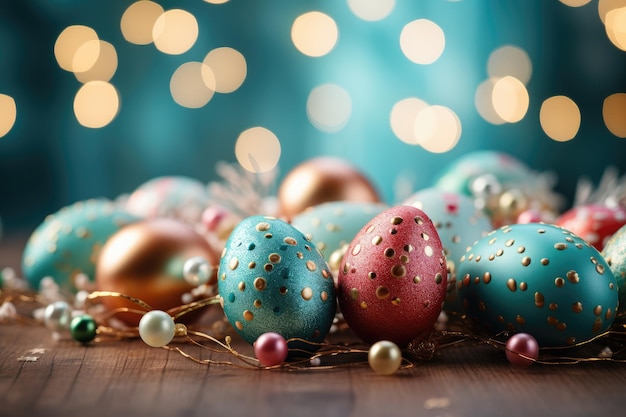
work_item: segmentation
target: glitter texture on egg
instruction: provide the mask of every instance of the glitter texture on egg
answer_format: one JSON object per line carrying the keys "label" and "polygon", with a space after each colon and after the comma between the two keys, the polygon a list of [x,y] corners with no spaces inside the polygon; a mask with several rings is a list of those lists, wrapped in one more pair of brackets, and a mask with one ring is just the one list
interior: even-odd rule
{"label": "glitter texture on egg", "polygon": [[[333,277],[323,256],[304,234],[282,220],[271,217],[258,215],[246,218],[233,230],[223,250],[218,272],[218,287],[226,317],[238,333],[252,345],[263,333],[276,332],[286,339],[299,338],[313,342],[320,342],[324,340],[332,324],[336,309],[336,302]],[[297,346],[312,349],[312,345],[304,345],[290,342],[289,347]]]}
{"label": "glitter texture on egg", "polygon": [[355,237],[347,249],[338,273],[338,302],[346,322],[357,336],[369,344],[382,340],[388,340],[402,347],[430,333],[441,311],[446,292],[447,275],[445,254],[436,229],[429,217],[423,211],[411,206],[394,206],[380,213],[366,224]]}

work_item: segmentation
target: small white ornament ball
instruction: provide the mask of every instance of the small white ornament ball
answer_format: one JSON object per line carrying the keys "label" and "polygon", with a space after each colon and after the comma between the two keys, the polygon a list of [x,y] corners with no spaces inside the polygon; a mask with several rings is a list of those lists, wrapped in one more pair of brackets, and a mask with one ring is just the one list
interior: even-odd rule
{"label": "small white ornament ball", "polygon": [[199,255],[186,260],[183,267],[183,274],[185,281],[192,285],[199,286],[207,283],[211,277],[212,269],[207,260]]}
{"label": "small white ornament ball", "polygon": [[69,329],[70,322],[72,318],[72,310],[70,305],[64,301],[56,301],[45,307],[44,314],[44,323],[47,328],[56,332],[58,332]]}
{"label": "small white ornament ball", "polygon": [[400,349],[394,342],[383,340],[373,344],[368,351],[368,361],[371,368],[379,375],[392,375],[399,369],[402,362],[402,354]]}
{"label": "small white ornament ball", "polygon": [[159,310],[152,310],[143,315],[139,323],[139,333],[142,340],[151,347],[161,347],[167,345],[173,338],[175,334],[176,328],[173,318],[166,312]]}

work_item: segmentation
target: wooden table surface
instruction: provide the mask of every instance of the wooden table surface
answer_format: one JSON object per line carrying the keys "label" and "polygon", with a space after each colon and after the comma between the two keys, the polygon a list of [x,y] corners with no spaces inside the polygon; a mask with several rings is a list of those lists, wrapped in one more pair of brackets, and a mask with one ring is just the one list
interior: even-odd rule
{"label": "wooden table surface", "polygon": [[[378,376],[366,366],[317,371],[282,371],[248,370],[227,366],[199,364],[173,351],[150,347],[136,339],[82,345],[71,340],[54,340],[49,331],[41,327],[18,324],[0,324],[0,416],[149,416],[153,417],[206,416],[435,416],[445,417],[460,416],[622,416],[626,409],[626,364],[611,362],[597,362],[572,365],[533,365],[527,368],[515,368],[508,363],[502,351],[486,345],[473,345],[441,349],[431,360],[417,363],[414,368],[403,370],[392,376]],[[18,267],[22,241],[5,237],[0,243],[0,266]],[[205,359],[212,355],[207,350],[185,344],[185,349],[194,356]],[[244,353],[250,353],[250,346],[236,339],[234,347]]]}

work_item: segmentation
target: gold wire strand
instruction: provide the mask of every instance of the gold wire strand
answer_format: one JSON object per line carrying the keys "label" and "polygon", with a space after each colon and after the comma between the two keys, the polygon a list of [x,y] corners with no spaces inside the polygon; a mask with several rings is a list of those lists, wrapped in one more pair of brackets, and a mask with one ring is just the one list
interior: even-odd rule
{"label": "gold wire strand", "polygon": [[[206,333],[188,329],[183,325],[183,331],[176,336],[184,336],[186,342],[217,355],[230,355],[239,361],[208,359],[202,360],[186,352],[178,346],[163,346],[169,350],[174,351],[186,358],[201,364],[210,365],[232,366],[243,369],[298,371],[317,371],[369,365],[367,360],[354,360],[353,356],[361,356],[368,353],[370,347],[362,343],[344,344],[333,344],[325,342],[314,342],[299,338],[289,338],[286,343],[300,345],[289,349],[290,353],[303,355],[301,359],[286,362],[273,366],[263,366],[256,358],[240,353],[232,347],[230,336],[226,336],[223,341]],[[546,347],[540,348],[540,355],[537,359],[515,352],[519,356],[532,362],[544,365],[571,365],[589,362],[605,362],[626,363],[626,358],[618,357],[626,352],[626,348],[619,338],[626,340],[626,324],[617,324],[613,328],[584,341],[568,346]],[[433,355],[446,349],[471,343],[487,345],[502,351],[507,351],[504,339],[509,337],[508,333],[504,332],[488,337],[456,330],[443,330],[435,332],[415,345],[403,350],[403,356],[400,370],[414,368],[417,364],[431,359]],[[86,303],[105,297],[119,297],[134,303],[138,308],[119,307],[98,315],[102,319],[107,319],[121,313],[131,313],[141,315],[154,309],[142,300],[122,293],[110,291],[93,291],[87,297]],[[583,347],[605,339],[610,339],[615,342],[620,341],[620,349],[605,356],[553,356],[544,353]],[[120,340],[139,337],[138,328],[117,328],[100,324],[95,331],[98,336],[95,340],[100,343],[108,338]],[[221,302],[221,297],[217,295],[169,309],[167,312],[176,320],[195,311]],[[23,293],[5,293],[0,295],[1,303],[12,302],[32,303],[41,306],[45,305],[40,296]],[[321,363],[322,359],[343,356],[350,359],[343,362],[325,365]],[[23,323],[42,323],[21,313],[15,319]],[[320,365],[314,365],[313,361],[319,359]],[[312,347],[308,351],[303,345]]]}
{"label": "gold wire strand", "polygon": [[109,291],[93,291],[87,296],[87,300],[94,300],[98,298],[107,297],[119,297],[125,299],[134,303],[144,308],[149,311],[153,308],[143,301],[137,298],[129,296],[125,294],[119,292]]}
{"label": "gold wire strand", "polygon": [[189,303],[181,306],[175,307],[167,311],[175,320],[183,316],[192,312],[203,308],[212,305],[221,303],[221,297],[218,295],[211,297]]}

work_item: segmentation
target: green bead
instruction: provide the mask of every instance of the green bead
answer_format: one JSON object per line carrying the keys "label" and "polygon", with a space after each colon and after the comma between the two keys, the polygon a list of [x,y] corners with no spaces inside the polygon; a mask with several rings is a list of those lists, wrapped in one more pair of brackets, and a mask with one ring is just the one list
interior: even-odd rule
{"label": "green bead", "polygon": [[97,324],[93,317],[87,314],[83,314],[73,318],[70,324],[70,332],[73,338],[77,341],[83,343],[87,343],[93,340],[96,336]]}

